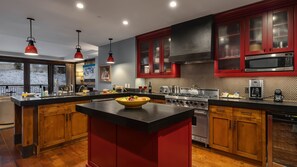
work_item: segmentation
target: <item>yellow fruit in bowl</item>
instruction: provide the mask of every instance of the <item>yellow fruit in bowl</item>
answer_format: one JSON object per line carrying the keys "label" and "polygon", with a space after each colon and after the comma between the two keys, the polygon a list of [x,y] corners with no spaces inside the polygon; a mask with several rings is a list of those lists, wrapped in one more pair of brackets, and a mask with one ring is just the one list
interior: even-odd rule
{"label": "yellow fruit in bowl", "polygon": [[120,104],[124,105],[126,109],[127,108],[139,108],[143,105],[150,101],[150,98],[148,97],[143,97],[127,96],[129,97],[124,97],[116,98],[115,100]]}

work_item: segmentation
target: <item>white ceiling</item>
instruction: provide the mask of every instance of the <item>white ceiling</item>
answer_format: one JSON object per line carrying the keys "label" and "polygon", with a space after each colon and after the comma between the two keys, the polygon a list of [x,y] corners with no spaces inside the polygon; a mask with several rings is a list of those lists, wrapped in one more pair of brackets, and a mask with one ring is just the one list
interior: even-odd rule
{"label": "white ceiling", "polygon": [[[41,55],[57,57],[67,57],[71,58],[74,54],[77,37],[76,29],[82,29],[81,38],[82,46],[84,54],[91,56],[98,55],[98,46],[104,45],[109,43],[108,38],[110,37],[115,38],[113,42],[118,41],[175,24],[210,14],[213,14],[260,1],[261,0],[177,0],[178,6],[174,10],[168,7],[169,0],[79,0],[85,4],[85,9],[80,10],[75,7],[76,0],[1,0],[0,11],[0,51],[11,52],[17,52],[22,53],[27,44],[26,39],[29,34],[29,23],[26,18],[31,16],[37,20],[33,24],[33,35],[36,39],[39,52]],[[122,19],[129,19],[129,26],[122,25]]]}

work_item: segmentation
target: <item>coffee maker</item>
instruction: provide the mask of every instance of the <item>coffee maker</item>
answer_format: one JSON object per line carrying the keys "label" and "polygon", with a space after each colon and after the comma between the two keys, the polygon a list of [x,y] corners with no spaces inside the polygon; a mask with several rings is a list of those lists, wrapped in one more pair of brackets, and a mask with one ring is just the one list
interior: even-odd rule
{"label": "coffee maker", "polygon": [[265,81],[261,80],[251,79],[253,80],[249,80],[249,99],[262,100],[264,96],[264,82]]}

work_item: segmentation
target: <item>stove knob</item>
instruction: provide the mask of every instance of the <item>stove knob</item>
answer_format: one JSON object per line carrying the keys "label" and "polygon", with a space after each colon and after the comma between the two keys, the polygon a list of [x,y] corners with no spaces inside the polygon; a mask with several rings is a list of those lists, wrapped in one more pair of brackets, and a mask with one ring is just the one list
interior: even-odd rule
{"label": "stove knob", "polygon": [[201,103],[200,106],[203,107],[205,106],[205,103]]}
{"label": "stove knob", "polygon": [[172,103],[176,103],[177,101],[176,100],[172,100]]}
{"label": "stove knob", "polygon": [[194,105],[197,106],[199,104],[196,102],[194,102]]}
{"label": "stove knob", "polygon": [[188,101],[186,101],[186,104],[189,105],[191,103]]}
{"label": "stove knob", "polygon": [[171,100],[167,99],[167,101],[166,99],[167,103],[171,103]]}

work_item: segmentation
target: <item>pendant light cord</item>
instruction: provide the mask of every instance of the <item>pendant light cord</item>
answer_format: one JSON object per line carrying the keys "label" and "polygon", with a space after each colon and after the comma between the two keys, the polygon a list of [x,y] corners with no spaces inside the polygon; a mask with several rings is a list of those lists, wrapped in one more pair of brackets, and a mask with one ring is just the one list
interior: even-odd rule
{"label": "pendant light cord", "polygon": [[110,43],[110,49],[109,53],[112,53],[111,48],[111,41],[114,39],[110,38],[109,37]]}
{"label": "pendant light cord", "polygon": [[30,38],[32,38],[32,19],[30,19]]}
{"label": "pendant light cord", "polygon": [[77,34],[78,32],[78,45],[75,47],[80,49],[81,48],[80,45],[80,34],[79,33],[82,31],[80,30],[76,30]]}

